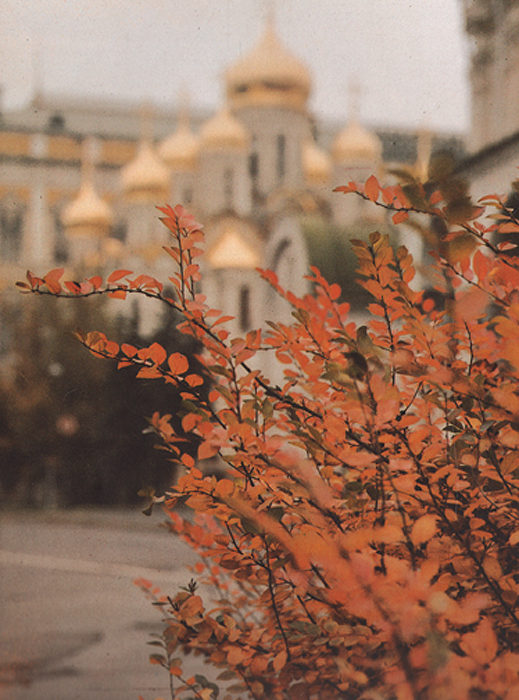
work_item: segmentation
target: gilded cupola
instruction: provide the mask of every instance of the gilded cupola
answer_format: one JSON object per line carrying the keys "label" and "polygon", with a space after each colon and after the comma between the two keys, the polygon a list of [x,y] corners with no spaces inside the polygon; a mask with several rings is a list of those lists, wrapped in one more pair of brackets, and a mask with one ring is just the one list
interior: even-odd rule
{"label": "gilded cupola", "polygon": [[249,52],[228,69],[226,76],[227,97],[233,109],[251,105],[275,105],[300,109],[304,109],[311,90],[311,80],[309,72],[305,65],[282,44],[275,29],[272,16],[268,22],[265,31],[258,44]]}

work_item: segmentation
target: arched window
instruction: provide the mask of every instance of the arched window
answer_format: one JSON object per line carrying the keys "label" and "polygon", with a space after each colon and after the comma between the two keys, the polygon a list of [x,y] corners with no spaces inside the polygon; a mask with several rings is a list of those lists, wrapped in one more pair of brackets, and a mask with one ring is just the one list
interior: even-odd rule
{"label": "arched window", "polygon": [[250,290],[248,286],[242,286],[240,290],[239,305],[239,323],[241,331],[247,331],[251,326],[250,299]]}
{"label": "arched window", "polygon": [[252,180],[255,183],[257,180],[259,172],[259,157],[257,152],[252,152],[249,157],[249,173]]}
{"label": "arched window", "polygon": [[12,199],[4,199],[0,204],[0,257],[2,261],[13,262],[17,261],[22,247],[23,228],[26,206]]}
{"label": "arched window", "polygon": [[62,206],[53,206],[51,209],[51,216],[54,227],[55,234],[54,239],[54,258],[57,263],[64,264],[68,261],[68,246],[62,222]]}
{"label": "arched window", "polygon": [[277,157],[276,164],[277,162],[277,175],[279,183],[283,182],[285,178],[286,166],[286,138],[284,134],[278,134],[277,139],[277,147],[276,151]]}
{"label": "arched window", "polygon": [[193,189],[190,187],[186,187],[183,192],[183,196],[182,200],[185,205],[191,204],[193,199]]}
{"label": "arched window", "polygon": [[224,175],[224,198],[225,206],[228,210],[233,208],[233,201],[234,179],[234,173],[232,168],[226,168]]}

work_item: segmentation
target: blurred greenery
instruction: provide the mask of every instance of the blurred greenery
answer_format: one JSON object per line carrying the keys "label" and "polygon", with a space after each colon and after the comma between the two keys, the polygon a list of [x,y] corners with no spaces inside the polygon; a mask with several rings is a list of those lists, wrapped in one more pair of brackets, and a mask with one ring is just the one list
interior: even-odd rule
{"label": "blurred greenery", "polygon": [[[124,505],[140,502],[138,491],[143,488],[161,492],[173,481],[175,469],[166,452],[153,450],[158,438],[151,434],[142,434],[148,424],[145,418],[157,411],[175,415],[179,407],[179,398],[174,388],[156,380],[134,380],[136,370],[130,367],[117,371],[115,363],[94,357],[72,336],[77,326],[86,331],[103,330],[110,337],[139,346],[148,344],[138,336],[138,317],[113,319],[106,313],[104,299],[69,300],[46,297],[25,297],[12,329],[13,349],[0,374],[0,502],[35,506]],[[175,331],[179,318],[166,310],[163,322],[153,339],[169,350],[192,354],[193,349],[189,339]]]}
{"label": "blurred greenery", "polygon": [[317,216],[307,216],[303,221],[303,232],[307,243],[311,265],[317,267],[330,284],[336,283],[341,287],[342,293],[339,301],[346,301],[350,304],[352,311],[363,311],[372,299],[371,295],[358,284],[359,276],[357,272],[358,263],[351,244],[351,239],[358,239],[368,242],[370,233],[376,230],[383,234],[392,232],[387,224],[381,225],[370,220],[361,221],[347,228],[334,225],[324,219]]}

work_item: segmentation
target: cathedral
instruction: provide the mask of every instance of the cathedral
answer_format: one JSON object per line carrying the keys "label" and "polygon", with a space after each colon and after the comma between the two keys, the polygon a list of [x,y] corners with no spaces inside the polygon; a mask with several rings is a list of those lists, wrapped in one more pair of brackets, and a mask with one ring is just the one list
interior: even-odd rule
{"label": "cathedral", "polygon": [[[234,317],[232,332],[242,333],[269,320],[284,320],[289,312],[255,270],[267,267],[277,273],[282,286],[300,295],[306,291],[305,275],[311,265],[317,265],[332,282],[339,282],[355,308],[357,296],[349,237],[360,238],[376,228],[389,231],[390,224],[373,204],[332,192],[334,188],[351,180],[362,181],[374,173],[383,181],[390,168],[405,166],[422,172],[433,149],[446,148],[460,151],[460,139],[430,134],[367,129],[360,121],[356,109],[350,109],[349,121],[338,128],[317,124],[307,105],[313,84],[306,65],[284,46],[270,18],[256,44],[225,72],[222,105],[213,115],[190,113],[185,99],[173,113],[144,107],[138,112],[122,105],[54,100],[37,94],[28,108],[2,115],[0,122],[0,287],[4,305],[13,302],[13,282],[22,278],[28,268],[41,274],[56,266],[84,274],[122,267],[167,279],[169,260],[162,253],[167,233],[158,220],[156,205],[181,203],[203,223],[206,238],[203,291],[211,305]],[[152,313],[140,313],[142,336],[152,335],[156,322]],[[5,323],[0,328],[0,348],[8,349],[8,330]]]}

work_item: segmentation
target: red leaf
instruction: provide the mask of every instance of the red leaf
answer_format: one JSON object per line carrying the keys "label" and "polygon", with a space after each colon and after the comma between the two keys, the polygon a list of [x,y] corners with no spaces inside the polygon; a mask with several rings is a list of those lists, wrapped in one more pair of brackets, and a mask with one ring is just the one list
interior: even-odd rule
{"label": "red leaf", "polygon": [[333,283],[335,284],[330,285],[328,292],[331,299],[335,301],[336,300],[340,297],[341,293],[341,288],[339,284]]}

